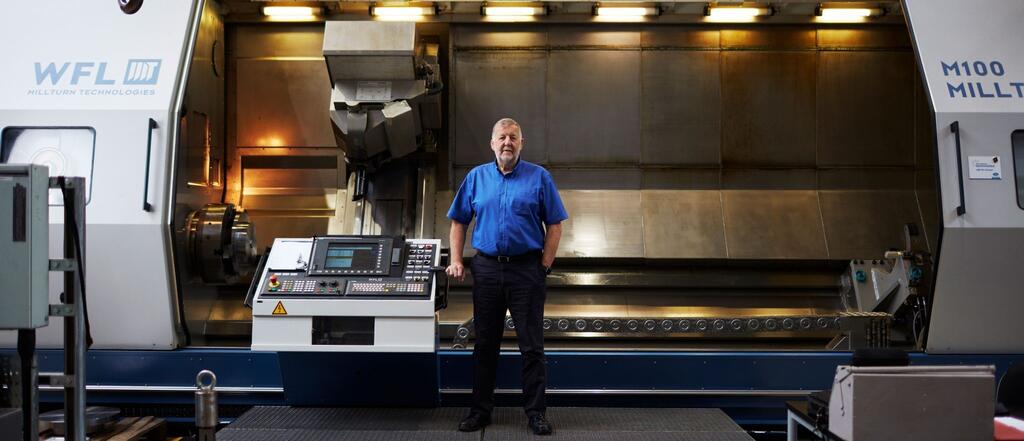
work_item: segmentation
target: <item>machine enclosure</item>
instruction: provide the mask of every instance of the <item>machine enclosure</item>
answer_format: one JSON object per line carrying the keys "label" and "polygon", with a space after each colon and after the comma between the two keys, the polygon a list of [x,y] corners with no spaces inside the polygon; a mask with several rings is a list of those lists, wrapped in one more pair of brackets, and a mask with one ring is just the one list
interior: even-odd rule
{"label": "machine enclosure", "polygon": [[994,366],[940,366],[866,367],[838,366],[829,403],[829,431],[847,441],[916,440],[942,441],[992,439],[994,406]]}
{"label": "machine enclosure", "polygon": [[49,228],[48,219],[48,168],[40,165],[11,165],[1,164],[0,169],[0,282],[0,329],[33,329],[48,325],[48,274],[49,270],[48,241]]}

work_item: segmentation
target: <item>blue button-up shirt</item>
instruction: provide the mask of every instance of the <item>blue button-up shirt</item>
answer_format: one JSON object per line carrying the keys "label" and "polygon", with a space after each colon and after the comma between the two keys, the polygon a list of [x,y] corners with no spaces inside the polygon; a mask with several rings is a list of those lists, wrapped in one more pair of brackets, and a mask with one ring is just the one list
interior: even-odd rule
{"label": "blue button-up shirt", "polygon": [[568,218],[568,216],[549,172],[540,166],[520,159],[510,174],[502,174],[495,162],[477,166],[469,172],[456,194],[447,217],[467,226],[476,216],[476,222],[473,232],[472,246],[481,253],[497,256],[513,256],[544,249],[544,233],[543,224],[557,224]]}

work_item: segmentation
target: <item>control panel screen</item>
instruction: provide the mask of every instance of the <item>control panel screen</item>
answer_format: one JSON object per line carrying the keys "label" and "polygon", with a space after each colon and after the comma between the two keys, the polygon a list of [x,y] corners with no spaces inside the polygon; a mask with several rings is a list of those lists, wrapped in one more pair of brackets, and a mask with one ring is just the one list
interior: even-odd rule
{"label": "control panel screen", "polygon": [[375,270],[377,266],[377,255],[378,247],[369,245],[355,245],[339,243],[332,243],[328,247],[324,261],[323,269]]}
{"label": "control panel screen", "polygon": [[312,276],[349,276],[389,275],[393,264],[392,258],[394,238],[386,237],[361,237],[327,236],[314,239],[308,274]]}

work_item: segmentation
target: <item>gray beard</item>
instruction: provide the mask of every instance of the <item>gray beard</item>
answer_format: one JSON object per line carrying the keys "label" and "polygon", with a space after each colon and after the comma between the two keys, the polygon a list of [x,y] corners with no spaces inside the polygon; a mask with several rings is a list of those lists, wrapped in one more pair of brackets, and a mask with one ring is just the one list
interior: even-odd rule
{"label": "gray beard", "polygon": [[497,161],[502,170],[506,171],[510,171],[513,165],[515,165],[519,159],[518,155],[509,160],[504,159],[499,156],[497,159]]}

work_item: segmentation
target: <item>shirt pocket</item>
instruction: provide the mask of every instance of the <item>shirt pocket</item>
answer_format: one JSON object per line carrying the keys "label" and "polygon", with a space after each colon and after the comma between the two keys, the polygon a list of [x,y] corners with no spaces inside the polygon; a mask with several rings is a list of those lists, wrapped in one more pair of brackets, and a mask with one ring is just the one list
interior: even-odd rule
{"label": "shirt pocket", "polygon": [[540,204],[539,195],[537,190],[528,190],[517,194],[513,197],[512,204],[512,208],[514,213],[521,215],[533,217],[534,216],[539,216],[539,208]]}

